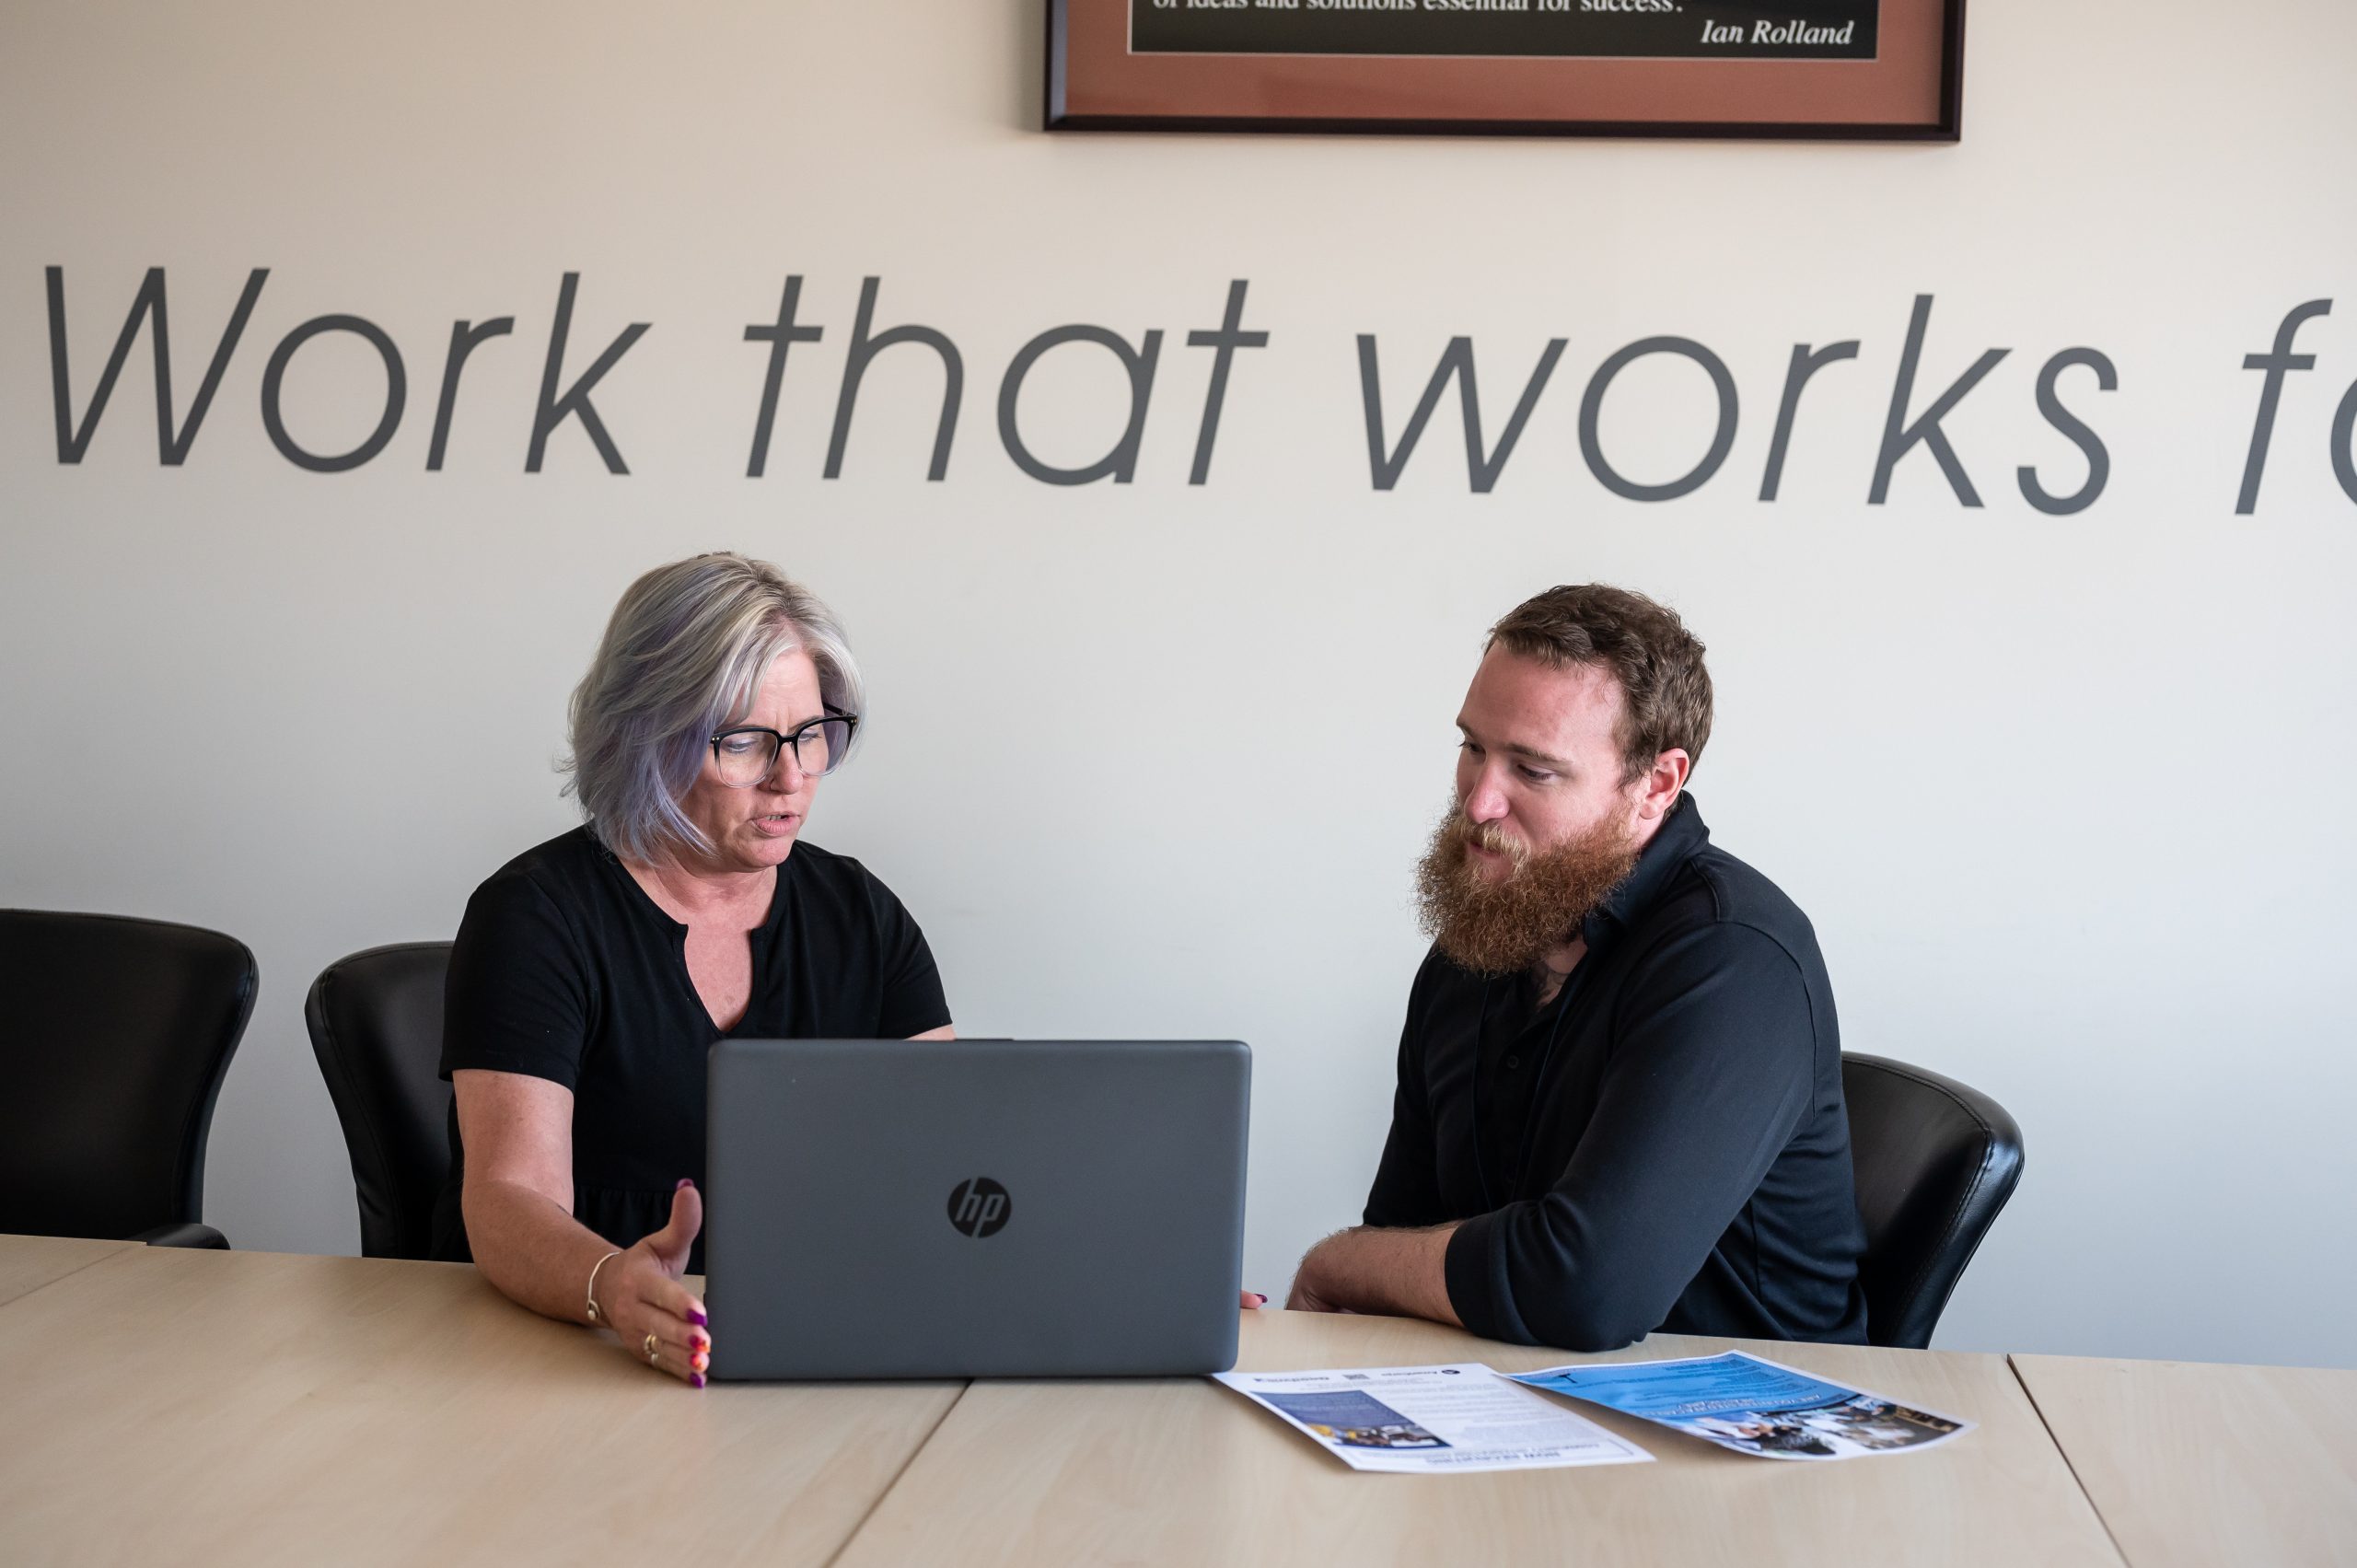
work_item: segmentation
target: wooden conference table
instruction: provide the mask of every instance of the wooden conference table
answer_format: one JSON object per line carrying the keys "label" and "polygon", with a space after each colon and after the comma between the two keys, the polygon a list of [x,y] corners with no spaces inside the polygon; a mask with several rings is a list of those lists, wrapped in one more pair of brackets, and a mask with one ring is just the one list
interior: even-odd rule
{"label": "wooden conference table", "polygon": [[[1355,1474],[1208,1380],[716,1386],[699,1393],[647,1371],[598,1335],[526,1314],[462,1266],[0,1237],[0,1559],[8,1564],[635,1563],[1571,1562],[1603,1564],[1900,1562],[1972,1564],[2357,1563],[2357,1374],[1776,1344],[1751,1347],[1799,1366],[1980,1422],[1980,1431],[1927,1453],[1818,1466],[1755,1461],[1593,1411],[1657,1457],[1655,1465],[1427,1478]],[[1480,1360],[1514,1371],[1569,1359],[1413,1321],[1248,1313],[1239,1365],[1268,1369]],[[1741,1342],[1658,1335],[1608,1360],[1701,1353]]]}

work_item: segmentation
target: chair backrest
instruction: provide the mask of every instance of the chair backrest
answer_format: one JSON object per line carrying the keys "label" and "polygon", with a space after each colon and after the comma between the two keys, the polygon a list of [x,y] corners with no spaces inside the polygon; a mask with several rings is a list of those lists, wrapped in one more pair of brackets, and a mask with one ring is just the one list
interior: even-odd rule
{"label": "chair backrest", "polygon": [[444,1010],[444,986],[452,944],[442,942],[382,946],[349,956],[323,970],[306,998],[305,1016],[312,1044],[345,1135],[356,1188],[364,1256],[422,1259],[430,1256],[435,1207],[450,1163],[447,1126],[453,1091],[438,1074]]}
{"label": "chair backrest", "polygon": [[177,923],[99,914],[0,909],[0,1004],[7,1012],[0,1035],[0,1069],[8,1087],[0,1097],[0,1231],[119,1238],[201,1222],[206,1141],[220,1086],[255,1003],[259,970],[249,947],[225,934]]}
{"label": "chair backrest", "polygon": [[1842,1066],[1851,1134],[1856,1195],[1867,1238],[1860,1272],[1867,1301],[1869,1338],[1875,1344],[1923,1349],[1961,1273],[2019,1180],[2024,1156],[2021,1132],[2012,1116],[1993,1099],[1955,1080],[1896,1061],[1845,1051]]}

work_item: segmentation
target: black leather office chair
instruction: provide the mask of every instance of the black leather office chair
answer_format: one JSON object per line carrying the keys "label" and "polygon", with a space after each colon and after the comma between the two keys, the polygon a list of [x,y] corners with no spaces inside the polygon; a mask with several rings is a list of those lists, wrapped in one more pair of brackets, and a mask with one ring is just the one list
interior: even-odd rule
{"label": "black leather office chair", "polygon": [[1869,1339],[1877,1345],[1924,1349],[1959,1277],[2019,1180],[2024,1157],[2022,1134],[2013,1117],[1992,1099],[1962,1084],[1919,1067],[1875,1056],[1844,1052],[1842,1066],[1852,1142],[1856,1194],[1868,1241],[1860,1269],[1867,1301]]}
{"label": "black leather office chair", "polygon": [[0,1232],[122,1238],[183,1247],[227,1247],[222,1234],[202,1223],[205,1149],[218,1091],[254,1005],[259,972],[252,952],[231,936],[192,926],[110,915],[0,910]]}
{"label": "black leather office chair", "polygon": [[357,1194],[364,1256],[422,1259],[430,1255],[435,1207],[449,1167],[447,1122],[453,1091],[438,1075],[447,971],[452,944],[442,942],[383,946],[349,956],[323,970],[308,993],[304,1012],[310,1038],[347,1141]]}

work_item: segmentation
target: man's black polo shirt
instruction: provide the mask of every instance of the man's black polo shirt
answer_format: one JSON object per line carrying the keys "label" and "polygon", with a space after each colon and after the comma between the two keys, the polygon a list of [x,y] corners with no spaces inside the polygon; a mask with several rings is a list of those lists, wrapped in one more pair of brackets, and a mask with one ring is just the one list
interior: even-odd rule
{"label": "man's black polo shirt", "polygon": [[1370,1226],[1417,1226],[1463,1220],[1446,1248],[1449,1300],[1468,1329],[1487,1338],[1585,1351],[1618,1347],[1654,1331],[1863,1343],[1866,1311],[1855,1268],[1864,1242],[1854,1197],[1837,1023],[1829,981],[1807,918],[1766,877],[1712,845],[1697,807],[1684,796],[1645,848],[1629,879],[1582,925],[1587,949],[1555,1002],[1540,1010],[1529,978],[1484,980],[1433,952],[1415,977],[1400,1047],[1394,1122],[1364,1216]]}

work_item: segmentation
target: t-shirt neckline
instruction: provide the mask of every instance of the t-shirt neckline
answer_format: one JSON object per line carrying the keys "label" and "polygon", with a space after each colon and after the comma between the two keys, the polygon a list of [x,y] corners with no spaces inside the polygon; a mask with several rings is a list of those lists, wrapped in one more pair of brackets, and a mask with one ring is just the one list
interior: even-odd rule
{"label": "t-shirt neckline", "polygon": [[[625,899],[630,900],[657,924],[670,932],[676,943],[683,946],[689,926],[672,918],[631,872],[621,857],[596,834],[593,827],[585,823],[580,830],[587,840],[596,856],[622,886]],[[784,896],[786,870],[793,863],[792,854],[774,869],[772,896],[761,923],[752,929],[766,935],[773,933],[784,918],[786,901]]]}

